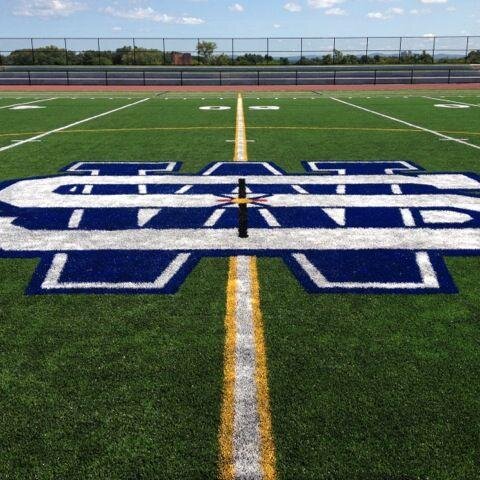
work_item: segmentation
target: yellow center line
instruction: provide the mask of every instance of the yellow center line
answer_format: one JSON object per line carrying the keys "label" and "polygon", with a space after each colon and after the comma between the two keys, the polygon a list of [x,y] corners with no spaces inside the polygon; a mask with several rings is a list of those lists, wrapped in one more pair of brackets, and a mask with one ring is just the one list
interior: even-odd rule
{"label": "yellow center line", "polygon": [[[257,257],[230,257],[229,262],[225,324],[226,333],[224,351],[224,378],[221,420],[219,431],[220,459],[219,477],[223,480],[232,480],[243,478],[261,478],[265,480],[275,480],[276,476],[275,464],[276,460],[272,430],[268,382],[268,374],[263,319],[261,311],[257,261]],[[238,98],[234,157],[234,161],[248,161],[246,130],[243,107],[243,100],[240,94]],[[251,408],[252,403],[256,405],[256,409]],[[249,199],[244,199],[244,203],[249,203]]]}
{"label": "yellow center line", "polygon": [[[183,127],[149,127],[127,128],[82,129],[72,129],[56,132],[60,134],[95,133],[108,133],[139,132],[176,131],[231,130],[235,127],[227,126],[187,126]],[[251,126],[250,129],[259,130],[277,130],[334,131],[363,131],[367,132],[418,133],[426,133],[419,130],[407,128],[388,128],[366,127],[331,127],[309,126]],[[18,132],[0,133],[0,137],[37,135],[45,133],[45,131],[32,131],[30,132]],[[464,131],[439,130],[439,133],[463,135],[480,136],[480,132]]]}
{"label": "yellow center line", "polygon": [[275,468],[276,462],[275,446],[274,446],[269,395],[267,359],[263,319],[260,302],[260,289],[258,275],[258,263],[256,257],[251,257],[250,269],[253,298],[253,314],[255,337],[255,343],[257,358],[256,373],[257,397],[260,425],[261,449],[261,462],[263,474],[265,480],[273,480],[277,477]]}
{"label": "yellow center line", "polygon": [[227,297],[225,323],[225,329],[226,333],[224,351],[224,366],[223,373],[224,377],[223,392],[223,396],[219,436],[220,452],[220,476],[221,480],[229,480],[234,478],[235,472],[234,467],[233,444],[234,422],[234,402],[235,380],[235,357],[236,337],[235,332],[236,312],[236,293],[237,263],[236,257],[230,257],[229,262],[229,266],[227,288]]}

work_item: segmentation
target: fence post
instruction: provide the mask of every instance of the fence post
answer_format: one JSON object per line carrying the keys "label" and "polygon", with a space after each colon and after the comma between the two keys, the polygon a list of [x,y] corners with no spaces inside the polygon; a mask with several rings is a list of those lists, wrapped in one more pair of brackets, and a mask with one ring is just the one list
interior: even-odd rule
{"label": "fence post", "polygon": [[295,85],[298,86],[298,70],[296,70],[295,73]]}
{"label": "fence post", "polygon": [[266,40],[267,52],[266,56],[267,64],[269,63],[269,49],[270,51],[269,46],[269,39],[267,36]]}
{"label": "fence post", "polygon": [[30,38],[31,42],[31,47],[32,61],[33,66],[35,63],[35,53],[34,49],[33,38]]}
{"label": "fence post", "polygon": [[67,44],[67,40],[68,39],[64,38],[65,55],[65,64],[68,65],[68,57]]}
{"label": "fence post", "polygon": [[98,65],[102,64],[101,63],[101,59],[100,46],[100,38],[97,38],[98,54]]}
{"label": "fence post", "polygon": [[367,37],[366,40],[366,63],[368,63],[368,59],[369,45],[369,37]]}
{"label": "fence post", "polygon": [[451,68],[449,68],[448,73],[448,84],[452,83],[451,82]]}
{"label": "fence post", "polygon": [[234,58],[235,54],[234,45],[234,38],[232,38],[231,41],[232,49],[232,53],[231,57],[232,65],[234,64]]}
{"label": "fence post", "polygon": [[133,64],[136,65],[136,48],[135,39],[133,36],[132,40],[133,46]]}
{"label": "fence post", "polygon": [[109,71],[105,70],[105,85],[108,86],[108,72]]}
{"label": "fence post", "polygon": [[403,37],[400,37],[399,40],[399,53],[398,57],[400,63],[401,60],[401,57],[403,41]]}
{"label": "fence post", "polygon": [[222,86],[222,72],[223,71],[219,70],[219,85]]}
{"label": "fence post", "polygon": [[465,59],[465,63],[469,62],[468,61],[469,47],[470,38],[468,35],[466,38],[466,42]]}
{"label": "fence post", "polygon": [[68,87],[70,84],[69,76],[69,72],[70,71],[66,70],[66,83]]}
{"label": "fence post", "polygon": [[29,69],[28,74],[28,81],[30,86],[32,85],[31,78],[31,73]]}
{"label": "fence post", "polygon": [[166,55],[165,42],[165,38],[162,38],[163,48],[163,63],[165,66],[166,62]]}
{"label": "fence post", "polygon": [[143,84],[145,87],[146,83],[146,73],[144,69],[143,71]]}
{"label": "fence post", "polygon": [[183,86],[183,70],[181,70],[180,73],[180,85]]}
{"label": "fence post", "polygon": [[410,84],[413,84],[414,82],[414,70],[412,67],[411,71]]}
{"label": "fence post", "polygon": [[436,63],[435,62],[436,45],[436,37],[433,37],[432,55],[432,64]]}
{"label": "fence post", "polygon": [[336,62],[336,37],[334,37],[333,40],[333,44],[332,59],[334,65]]}
{"label": "fence post", "polygon": [[260,86],[260,72],[261,71],[257,70],[257,85]]}
{"label": "fence post", "polygon": [[337,71],[338,70],[334,69],[334,75],[333,84],[336,85],[336,81]]}
{"label": "fence post", "polygon": [[377,69],[375,69],[374,72],[374,85],[378,84],[377,83]]}
{"label": "fence post", "polygon": [[304,58],[303,57],[303,37],[301,37],[300,40],[300,59]]}

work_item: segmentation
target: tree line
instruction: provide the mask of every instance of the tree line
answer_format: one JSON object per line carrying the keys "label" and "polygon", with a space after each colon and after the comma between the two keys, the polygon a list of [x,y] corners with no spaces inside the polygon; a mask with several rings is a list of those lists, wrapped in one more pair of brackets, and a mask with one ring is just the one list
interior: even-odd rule
{"label": "tree line", "polygon": [[[254,65],[330,65],[395,64],[474,63],[480,63],[480,50],[470,51],[466,57],[447,57],[443,56],[434,58],[432,54],[426,51],[418,53],[407,51],[402,51],[395,55],[385,55],[374,53],[367,55],[359,55],[345,54],[337,50],[322,56],[308,56],[276,57],[251,53],[236,55],[216,54],[217,45],[213,42],[199,42],[195,54],[192,58],[192,65],[226,66],[231,65],[243,66]],[[6,55],[0,55],[0,64],[14,66],[43,65],[98,65],[102,66],[119,65],[140,65],[145,66],[172,65],[172,57],[175,52],[166,52],[156,49],[149,49],[141,47],[124,46],[113,51],[91,50],[77,52],[63,49],[53,45],[34,49],[15,50]]]}

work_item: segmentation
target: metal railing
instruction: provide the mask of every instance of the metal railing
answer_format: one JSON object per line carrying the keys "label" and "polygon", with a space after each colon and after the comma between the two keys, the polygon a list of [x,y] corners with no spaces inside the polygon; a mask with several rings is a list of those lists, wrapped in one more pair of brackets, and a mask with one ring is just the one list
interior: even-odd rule
{"label": "metal railing", "polygon": [[172,65],[172,52],[191,53],[194,64],[223,65],[284,64],[342,64],[399,63],[480,62],[480,36],[406,36],[402,37],[298,37],[238,38],[53,38],[0,38],[0,63],[4,65]]}
{"label": "metal railing", "polygon": [[151,69],[147,70],[101,69],[90,70],[86,69],[66,70],[59,69],[51,70],[11,70],[0,73],[0,85],[60,85],[65,86],[88,85],[156,86],[160,87],[208,85],[218,86],[261,85],[370,85],[390,84],[465,83],[480,83],[480,69],[466,67],[448,68],[402,67],[366,68],[316,67],[318,68],[300,69],[285,68],[279,69],[230,69],[226,68],[203,71],[199,69]]}

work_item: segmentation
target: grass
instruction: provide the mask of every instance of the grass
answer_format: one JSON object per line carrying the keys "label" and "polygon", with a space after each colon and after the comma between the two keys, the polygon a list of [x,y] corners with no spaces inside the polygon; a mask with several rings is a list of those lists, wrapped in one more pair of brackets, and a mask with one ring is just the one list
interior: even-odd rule
{"label": "grass", "polygon": [[[23,295],[38,261],[0,259],[0,479],[88,479],[215,478],[217,471],[217,442],[222,382],[223,325],[227,259],[204,259],[175,296]],[[308,295],[279,259],[260,259],[261,300],[266,329],[273,424],[280,478],[338,480],[474,479],[480,476],[478,427],[480,420],[479,282],[480,260],[476,258],[448,258],[448,266],[461,293],[453,295]],[[0,180],[56,173],[62,167],[74,161],[183,160],[183,172],[195,172],[211,161],[232,159],[235,121],[235,95],[167,95],[24,145],[0,153]],[[410,160],[431,171],[479,171],[479,151],[331,101],[326,94],[247,94],[245,101],[250,160],[272,160],[290,172],[300,172],[302,160]],[[476,108],[453,110],[434,108],[436,102],[422,97],[444,95],[450,99],[480,104],[477,92],[401,92],[335,93],[347,101],[435,130],[465,132],[451,135],[480,145],[480,118]],[[20,111],[0,110],[0,146],[10,144],[10,132],[23,139],[37,131],[45,131],[133,102],[141,96],[87,94],[47,101],[45,109]],[[199,111],[199,105],[229,105],[232,110],[216,112]],[[248,105],[280,105],[280,111],[250,111]],[[2,94],[0,106],[14,99]]]}

